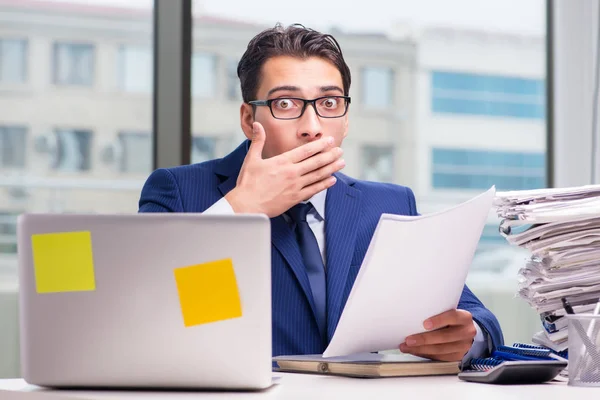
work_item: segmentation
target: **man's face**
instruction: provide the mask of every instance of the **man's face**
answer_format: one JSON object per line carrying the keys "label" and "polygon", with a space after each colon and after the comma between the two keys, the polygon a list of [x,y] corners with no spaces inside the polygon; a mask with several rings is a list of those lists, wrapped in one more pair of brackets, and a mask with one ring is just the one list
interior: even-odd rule
{"label": "man's face", "polygon": [[[257,92],[256,100],[263,100],[290,97],[306,99],[313,99],[324,96],[337,96],[344,95],[341,73],[330,61],[317,57],[303,59],[286,56],[279,56],[268,59],[262,67],[261,82]],[[250,105],[244,103],[241,109],[242,127],[247,137],[252,138],[252,129],[251,125],[254,120],[261,123],[265,130],[266,140],[263,152],[263,158],[269,158],[286,152],[309,142],[325,136],[330,136],[334,138],[336,146],[341,146],[343,139],[347,136],[348,124],[348,114],[338,118],[323,118],[318,116],[311,105],[307,105],[304,113],[300,118],[287,120],[275,119],[267,106],[257,106],[254,116]],[[272,106],[289,107],[289,103],[284,101]]]}

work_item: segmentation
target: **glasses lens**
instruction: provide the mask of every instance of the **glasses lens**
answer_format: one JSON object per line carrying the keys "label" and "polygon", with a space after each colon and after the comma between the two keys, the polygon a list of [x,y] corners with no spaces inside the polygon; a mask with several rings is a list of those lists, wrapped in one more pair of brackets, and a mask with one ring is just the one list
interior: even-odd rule
{"label": "glasses lens", "polygon": [[342,116],[345,112],[346,108],[346,99],[342,97],[334,96],[330,97],[327,97],[317,100],[316,105],[319,114],[324,117],[338,117]]}
{"label": "glasses lens", "polygon": [[273,115],[277,118],[289,119],[290,118],[298,118],[301,114],[304,103],[302,100],[286,98],[279,98],[274,100],[271,104],[271,108]]}

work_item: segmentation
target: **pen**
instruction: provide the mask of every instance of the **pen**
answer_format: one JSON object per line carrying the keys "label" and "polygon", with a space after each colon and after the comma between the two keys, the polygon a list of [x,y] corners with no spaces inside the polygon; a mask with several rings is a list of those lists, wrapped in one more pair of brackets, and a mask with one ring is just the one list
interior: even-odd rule
{"label": "pen", "polygon": [[567,314],[575,314],[573,309],[572,307],[566,298],[567,297],[563,297],[561,300],[564,308]]}

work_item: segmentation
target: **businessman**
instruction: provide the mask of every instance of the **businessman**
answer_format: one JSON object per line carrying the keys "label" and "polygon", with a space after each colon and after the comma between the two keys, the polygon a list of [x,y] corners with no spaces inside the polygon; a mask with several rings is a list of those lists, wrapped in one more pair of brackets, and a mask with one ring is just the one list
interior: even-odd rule
{"label": "businessman", "polygon": [[[262,32],[251,40],[238,65],[243,101],[240,107],[240,123],[246,138],[233,152],[223,158],[196,164],[156,170],[148,178],[142,190],[139,205],[139,212],[264,213],[272,220],[272,281],[273,355],[322,353],[332,337],[381,213],[416,215],[417,211],[414,194],[408,187],[357,180],[339,172],[345,165],[341,145],[348,132],[351,75],[337,41],[331,36],[296,25],[285,28],[279,25]],[[465,285],[457,309],[445,311],[422,322],[426,332],[410,336],[398,344],[400,351],[436,360],[463,360],[467,357],[483,356],[504,341],[496,318]],[[397,244],[401,253],[402,243]]]}

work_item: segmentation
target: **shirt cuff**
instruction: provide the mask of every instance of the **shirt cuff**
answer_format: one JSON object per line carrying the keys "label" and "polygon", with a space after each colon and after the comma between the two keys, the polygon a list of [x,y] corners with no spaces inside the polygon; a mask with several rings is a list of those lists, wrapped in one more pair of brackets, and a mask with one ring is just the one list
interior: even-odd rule
{"label": "shirt cuff", "polygon": [[472,321],[475,327],[477,332],[474,339],[473,343],[470,349],[464,357],[463,356],[462,364],[468,364],[469,361],[474,358],[485,357],[487,352],[489,351],[488,341],[485,336],[484,332],[476,321]]}
{"label": "shirt cuff", "polygon": [[223,197],[212,205],[212,206],[205,210],[202,214],[217,215],[230,215],[235,214],[233,209],[225,197]]}

